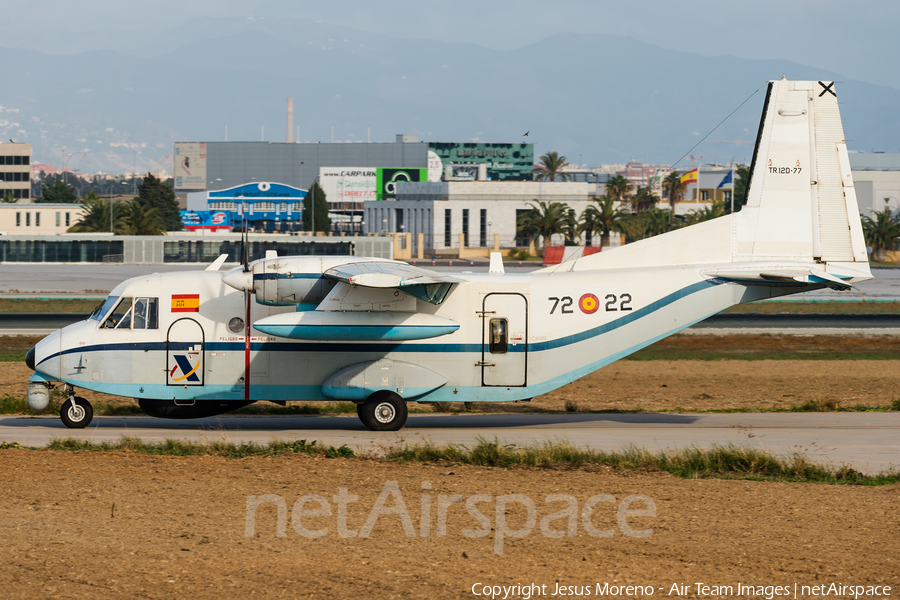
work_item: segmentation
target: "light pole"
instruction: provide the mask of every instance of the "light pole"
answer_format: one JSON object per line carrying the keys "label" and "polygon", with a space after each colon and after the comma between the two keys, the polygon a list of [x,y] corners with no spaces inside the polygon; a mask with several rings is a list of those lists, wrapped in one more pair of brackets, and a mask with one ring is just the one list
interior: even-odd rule
{"label": "light pole", "polygon": [[115,182],[113,181],[110,185],[109,195],[110,223],[110,230],[111,236],[114,236],[114,228],[113,209],[114,211],[113,204],[113,195],[112,193]]}
{"label": "light pole", "polygon": [[69,176],[68,167],[68,162],[71,157],[77,154],[85,154],[90,150],[84,149],[86,150],[78,151],[74,152],[67,155],[64,165],[64,171],[66,175],[66,183],[68,183],[68,174]]}

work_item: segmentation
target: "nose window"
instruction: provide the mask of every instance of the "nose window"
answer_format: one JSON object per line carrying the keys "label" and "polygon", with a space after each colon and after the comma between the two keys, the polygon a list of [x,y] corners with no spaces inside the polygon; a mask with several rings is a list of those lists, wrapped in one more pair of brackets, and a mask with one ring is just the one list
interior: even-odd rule
{"label": "nose window", "polygon": [[489,325],[489,351],[493,354],[505,354],[508,350],[508,340],[507,329],[508,321],[505,319],[491,319]]}

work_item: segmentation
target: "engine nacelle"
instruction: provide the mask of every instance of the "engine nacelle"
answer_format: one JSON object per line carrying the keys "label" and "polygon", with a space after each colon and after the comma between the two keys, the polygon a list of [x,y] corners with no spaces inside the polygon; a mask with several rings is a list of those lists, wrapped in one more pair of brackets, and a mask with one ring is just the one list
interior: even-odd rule
{"label": "engine nacelle", "polygon": [[326,270],[343,264],[370,261],[375,259],[346,256],[309,256],[300,257],[271,258],[254,261],[251,266],[253,277],[253,287],[257,303],[268,305],[318,305],[335,286],[336,282],[327,278],[323,275]]}
{"label": "engine nacelle", "polygon": [[253,403],[255,401],[238,401],[212,400],[196,401],[192,404],[176,404],[175,400],[138,399],[138,404],[145,413],[152,417],[175,419],[188,419],[208,417],[226,413],[235,410]]}

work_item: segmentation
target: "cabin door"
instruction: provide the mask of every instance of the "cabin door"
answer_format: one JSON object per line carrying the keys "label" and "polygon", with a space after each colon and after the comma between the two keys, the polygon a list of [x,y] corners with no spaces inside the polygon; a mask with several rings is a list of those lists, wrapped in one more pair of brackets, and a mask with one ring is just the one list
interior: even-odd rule
{"label": "cabin door", "polygon": [[183,318],[174,322],[169,328],[167,336],[167,365],[166,384],[172,386],[204,386],[204,331],[198,322],[190,318]]}
{"label": "cabin door", "polygon": [[491,293],[485,297],[483,305],[483,332],[481,365],[483,386],[521,387],[526,385],[527,353],[528,349],[527,320],[527,299],[523,295],[515,293]]}

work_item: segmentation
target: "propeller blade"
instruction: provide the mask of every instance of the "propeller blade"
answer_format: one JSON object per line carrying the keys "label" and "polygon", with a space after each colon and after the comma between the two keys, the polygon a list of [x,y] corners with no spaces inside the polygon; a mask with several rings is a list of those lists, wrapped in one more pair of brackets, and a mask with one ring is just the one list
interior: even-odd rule
{"label": "propeller blade", "polygon": [[249,290],[244,290],[245,314],[245,356],[244,395],[244,400],[250,402],[250,365],[251,335],[251,315],[250,294]]}

